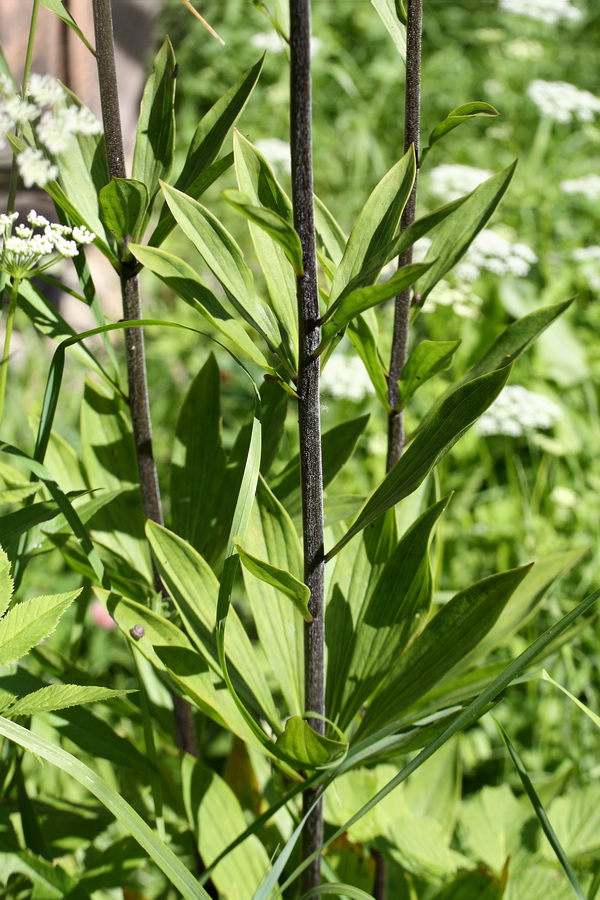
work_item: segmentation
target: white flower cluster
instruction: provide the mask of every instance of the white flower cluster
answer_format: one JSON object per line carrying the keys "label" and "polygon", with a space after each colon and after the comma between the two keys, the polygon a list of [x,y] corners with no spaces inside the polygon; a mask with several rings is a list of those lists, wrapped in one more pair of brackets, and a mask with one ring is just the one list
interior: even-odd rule
{"label": "white flower cluster", "polygon": [[449,202],[457,199],[471,192],[484,181],[493,175],[493,172],[486,170],[466,165],[450,164],[443,164],[432,170],[429,174],[428,185],[431,192],[437,197]]}
{"label": "white flower cluster", "polygon": [[591,200],[600,200],[600,175],[591,173],[580,177],[563,181],[559,186],[561,191],[566,194],[580,194],[585,196]]}
{"label": "white flower cluster", "polygon": [[0,238],[2,245],[0,252],[0,269],[12,277],[20,279],[38,274],[60,258],[71,258],[77,255],[79,251],[78,245],[90,244],[96,236],[83,227],[70,227],[59,224],[51,223],[44,217],[31,210],[27,217],[28,225],[16,224],[18,213],[0,215]]}
{"label": "white flower cluster", "polygon": [[551,25],[557,24],[562,20],[578,21],[582,15],[581,11],[572,4],[571,0],[499,0],[499,8],[508,12],[521,15]]}
{"label": "white flower cluster", "polygon": [[520,437],[528,431],[546,431],[552,428],[554,424],[561,416],[561,410],[556,404],[543,395],[530,391],[520,385],[508,385],[502,392],[496,400],[477,422],[477,429],[481,435],[506,435],[512,437]]}
{"label": "white flower cluster", "polygon": [[[474,282],[484,270],[500,276],[511,275],[522,278],[527,275],[532,265],[537,262],[537,256],[529,246],[512,240],[512,230],[505,228],[501,234],[501,230],[483,229],[474,240],[463,259],[454,268],[452,274],[458,282]],[[431,245],[431,239],[421,238],[414,246],[413,256],[416,263],[424,260]]]}
{"label": "white flower cluster", "polygon": [[544,47],[539,41],[522,38],[516,38],[506,42],[503,49],[507,56],[513,59],[520,60],[532,60],[540,58],[544,53]]}
{"label": "white flower cluster", "polygon": [[[19,126],[31,125],[37,140],[49,154],[61,153],[67,150],[76,135],[93,135],[101,132],[101,125],[88,108],[67,104],[68,96],[57,80],[46,75],[32,74],[27,86],[26,99],[22,99],[16,92],[13,84],[7,76],[0,74],[0,89],[2,96],[0,103],[0,149],[5,146],[7,134],[16,131]],[[42,187],[58,176],[58,167],[49,160],[41,148],[28,147],[17,156],[19,172],[27,189],[35,185]]]}
{"label": "white flower cluster", "polygon": [[577,264],[579,272],[587,282],[591,290],[596,291],[600,291],[600,246],[596,245],[592,245],[584,248],[579,248],[573,251],[572,256],[573,261]]}
{"label": "white flower cluster", "polygon": [[347,356],[340,353],[331,357],[327,362],[322,375],[321,384],[323,390],[335,399],[346,399],[356,402],[360,402],[366,397],[374,393],[374,388],[361,360],[355,356]]}
{"label": "white flower cluster", "polygon": [[484,300],[473,292],[468,284],[460,282],[455,287],[445,280],[441,280],[430,293],[423,307],[423,313],[432,313],[441,307],[451,308],[453,312],[461,318],[476,319],[480,317],[480,306]]}
{"label": "white flower cluster", "polygon": [[536,106],[540,114],[560,123],[569,123],[576,119],[583,122],[592,122],[594,118],[600,111],[600,99],[590,92],[563,81],[552,82],[536,79],[530,83],[527,89],[527,94]]}

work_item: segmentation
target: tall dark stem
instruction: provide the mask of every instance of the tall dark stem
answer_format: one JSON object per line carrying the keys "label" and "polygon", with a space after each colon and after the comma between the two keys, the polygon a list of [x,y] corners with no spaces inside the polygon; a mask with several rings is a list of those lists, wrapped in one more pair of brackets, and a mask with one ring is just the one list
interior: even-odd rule
{"label": "tall dark stem", "polygon": [[[291,56],[290,94],[292,183],[294,218],[294,225],[302,243],[304,275],[297,280],[299,334],[298,405],[305,581],[311,592],[310,609],[314,621],[305,625],[304,638],[305,682],[305,704],[307,710],[323,716],[325,712],[324,679],[324,565],[323,498],[320,408],[320,360],[314,355],[320,340],[316,250],[313,202],[311,66],[310,53],[311,17],[310,0],[290,0],[290,34]],[[323,819],[322,804],[318,804],[308,819],[303,832],[302,854],[305,859],[321,846],[323,838]],[[302,873],[301,889],[302,893],[320,884],[320,857]],[[311,789],[304,792],[303,804],[305,813],[317,797],[315,791]],[[320,733],[324,733],[324,721],[318,718],[309,718],[310,725]]]}
{"label": "tall dark stem", "polygon": [[[404,421],[403,412],[397,408],[399,399],[398,382],[407,359],[409,329],[412,288],[408,288],[396,297],[392,347],[388,385],[388,397],[391,409],[388,426],[387,471],[401,458],[404,442]],[[422,0],[407,0],[407,39],[406,60],[404,152],[413,145],[418,164],[420,127],[421,53],[422,17]],[[416,181],[401,218],[401,230],[407,229],[415,220],[417,185]],[[412,246],[399,257],[399,267],[410,264],[412,260]]]}
{"label": "tall dark stem", "polygon": [[[125,329],[126,360],[128,383],[128,394],[143,506],[146,517],[159,524],[163,524],[162,506],[156,467],[153,455],[152,434],[146,368],[144,336],[141,328]],[[126,172],[116,72],[111,0],[93,0],[93,7],[97,64],[102,112],[110,177],[125,178]],[[138,278],[126,263],[121,263],[120,275],[123,315],[126,320],[140,320],[142,312]],[[191,707],[174,694],[175,729],[179,748],[197,756],[197,747]],[[165,591],[155,568],[154,573],[156,590]]]}

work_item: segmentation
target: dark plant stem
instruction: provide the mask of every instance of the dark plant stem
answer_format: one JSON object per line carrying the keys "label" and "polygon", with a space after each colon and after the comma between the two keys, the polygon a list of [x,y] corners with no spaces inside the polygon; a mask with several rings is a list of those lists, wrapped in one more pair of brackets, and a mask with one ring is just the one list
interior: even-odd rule
{"label": "dark plant stem", "polygon": [[[404,418],[402,410],[398,409],[399,396],[398,383],[407,358],[412,288],[407,288],[396,297],[391,359],[388,380],[388,397],[391,409],[389,416],[387,471],[401,458],[404,442]],[[405,102],[404,151],[414,146],[417,165],[419,157],[421,64],[422,0],[407,0],[407,32]],[[416,180],[401,219],[401,230],[408,228],[415,220],[417,185]],[[399,257],[399,268],[412,263],[412,247],[408,247]]]}
{"label": "dark plant stem", "polygon": [[[162,506],[156,467],[153,455],[152,434],[146,368],[144,336],[141,328],[125,329],[126,364],[128,381],[128,395],[144,513],[146,517],[159,524],[163,524]],[[103,121],[110,177],[126,178],[126,172],[116,73],[111,0],[93,0],[93,7],[97,64]],[[197,746],[192,711],[189,704],[174,694],[175,729],[179,748],[197,757]],[[125,320],[138,320],[142,318],[141,302],[138,276],[123,262],[120,269],[120,274],[123,314]],[[157,571],[154,569],[155,588],[164,594],[164,589]]]}
{"label": "dark plant stem", "polygon": [[[324,565],[323,498],[320,409],[320,362],[315,355],[320,339],[316,249],[313,202],[311,65],[310,56],[311,12],[310,0],[290,0],[290,36],[291,58],[290,91],[292,186],[295,228],[302,244],[304,275],[297,279],[298,316],[299,324],[298,408],[304,556],[304,579],[311,592],[310,606],[313,622],[305,624],[304,639],[305,679],[305,705],[307,711],[323,716],[325,712],[324,679]],[[322,845],[323,838],[323,813],[321,802],[311,814],[303,831],[302,854],[305,859]],[[320,857],[302,872],[301,894],[320,884]],[[308,789],[303,796],[303,806],[305,813],[316,799],[315,789]],[[310,716],[308,722],[319,733],[324,733],[324,720]]]}

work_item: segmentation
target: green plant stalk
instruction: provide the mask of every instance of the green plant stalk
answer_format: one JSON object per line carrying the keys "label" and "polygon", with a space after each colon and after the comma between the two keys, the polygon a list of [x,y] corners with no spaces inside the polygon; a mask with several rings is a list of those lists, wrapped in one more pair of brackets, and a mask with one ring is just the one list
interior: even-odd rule
{"label": "green plant stalk", "polygon": [[[141,328],[125,329],[125,340],[129,401],[142,499],[145,516],[159,524],[164,524],[161,499],[156,467],[153,455],[152,434],[146,368],[144,336]],[[126,178],[126,172],[116,73],[113,26],[110,0],[93,0],[93,11],[98,75],[109,171],[111,177]],[[188,703],[173,693],[176,737],[179,748],[194,756],[198,754],[192,711]],[[142,318],[139,280],[132,267],[122,263],[120,274],[123,314],[125,320],[138,320]],[[156,570],[153,571],[157,590],[164,591]]]}
{"label": "green plant stalk", "polygon": [[[405,441],[403,410],[398,409],[399,396],[398,383],[407,359],[412,288],[407,288],[396,297],[391,356],[388,380],[388,397],[390,408],[388,428],[387,472],[400,459]],[[422,18],[422,0],[407,0],[407,37],[406,58],[404,152],[414,145],[418,173],[420,137],[421,50]],[[417,181],[415,177],[415,183],[401,218],[401,231],[406,230],[415,220]],[[399,268],[412,263],[413,253],[411,245],[399,256]]]}
{"label": "green plant stalk", "polygon": [[10,350],[10,346],[18,295],[20,282],[19,278],[13,278],[9,301],[9,305],[5,330],[5,335],[2,359],[0,367],[0,422],[2,421],[5,399],[8,369],[8,362]]}
{"label": "green plant stalk", "polygon": [[[294,227],[301,240],[304,275],[297,278],[298,322],[299,337],[298,406],[304,559],[304,579],[311,592],[309,608],[314,620],[304,624],[305,710],[325,716],[324,641],[324,553],[323,490],[320,409],[320,362],[316,354],[320,339],[316,249],[313,198],[311,65],[310,55],[311,13],[310,0],[290,0],[290,131]],[[321,802],[316,804],[306,823],[302,837],[302,858],[308,858],[323,842],[323,810]],[[304,893],[320,884],[320,859],[318,855],[303,873],[300,891]],[[319,789],[307,789],[303,795],[304,814],[314,805]],[[315,731],[324,734],[324,719],[309,717],[308,721]]]}

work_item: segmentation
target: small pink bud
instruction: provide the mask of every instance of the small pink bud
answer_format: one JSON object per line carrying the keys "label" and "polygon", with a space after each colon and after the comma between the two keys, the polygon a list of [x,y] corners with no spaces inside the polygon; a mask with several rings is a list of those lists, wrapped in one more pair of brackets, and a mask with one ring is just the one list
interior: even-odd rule
{"label": "small pink bud", "polygon": [[96,600],[91,604],[89,611],[92,619],[99,628],[110,631],[116,628],[117,624],[100,601]]}

